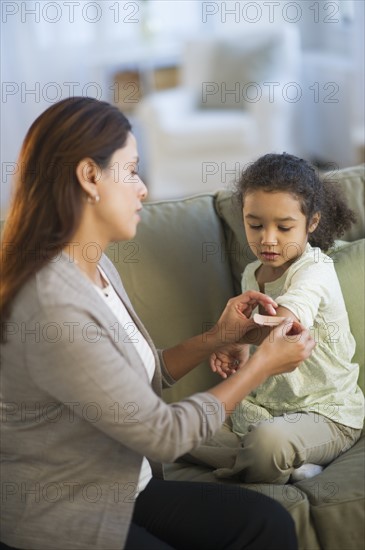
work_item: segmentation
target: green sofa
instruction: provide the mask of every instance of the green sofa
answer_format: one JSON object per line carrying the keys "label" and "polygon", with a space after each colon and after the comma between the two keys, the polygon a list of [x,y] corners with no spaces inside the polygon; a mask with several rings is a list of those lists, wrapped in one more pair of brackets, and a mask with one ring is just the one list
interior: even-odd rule
{"label": "green sofa", "polygon": [[[240,276],[246,264],[253,259],[245,239],[239,210],[234,207],[228,189],[214,194],[204,194],[185,199],[145,204],[136,238],[132,242],[111,244],[108,254],[117,267],[134,306],[158,347],[167,347],[204,330],[217,320],[228,298],[240,292]],[[251,489],[268,495],[280,501],[290,512],[295,520],[301,550],[360,550],[364,548],[364,475],[364,435],[356,445],[325,468],[321,474],[308,480],[283,486],[267,484],[246,485]],[[349,315],[351,328],[358,344],[354,360],[361,365],[360,384],[364,391],[364,247],[365,239],[364,165],[326,174],[344,189],[349,203],[357,215],[357,223],[344,235],[331,252],[343,291]],[[218,383],[221,379],[211,372],[207,364],[203,364],[165,392],[165,399],[170,402]],[[164,468],[167,478],[178,480],[214,481],[221,483],[235,483],[231,481],[217,481],[210,469],[179,461]]]}

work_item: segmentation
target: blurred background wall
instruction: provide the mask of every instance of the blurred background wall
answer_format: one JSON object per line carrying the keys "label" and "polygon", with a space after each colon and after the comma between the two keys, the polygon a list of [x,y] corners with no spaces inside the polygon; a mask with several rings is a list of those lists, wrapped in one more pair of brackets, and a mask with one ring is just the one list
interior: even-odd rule
{"label": "blurred background wall", "polygon": [[17,158],[23,138],[32,121],[52,103],[71,95],[86,95],[116,103],[131,119],[139,144],[141,160],[140,171],[150,189],[150,199],[176,197],[212,190],[230,185],[244,165],[266,152],[291,152],[312,161],[321,169],[336,169],[364,161],[364,2],[360,0],[235,1],[209,2],[194,0],[97,1],[77,0],[3,1],[1,5],[1,167],[1,216],[5,216],[11,192],[12,177],[17,169]]}

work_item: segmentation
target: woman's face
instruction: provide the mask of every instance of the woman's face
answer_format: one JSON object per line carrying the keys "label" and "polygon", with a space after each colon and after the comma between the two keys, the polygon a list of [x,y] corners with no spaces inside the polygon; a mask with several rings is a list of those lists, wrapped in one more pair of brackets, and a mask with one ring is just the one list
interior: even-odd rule
{"label": "woman's face", "polygon": [[128,240],[133,238],[136,233],[137,225],[140,220],[139,212],[142,207],[142,201],[147,197],[147,189],[143,182],[138,175],[138,155],[136,139],[130,132],[125,146],[115,151],[107,168],[103,169],[97,183],[97,187],[100,200],[94,208],[97,221],[100,221],[100,231],[105,233],[104,237],[106,241]]}

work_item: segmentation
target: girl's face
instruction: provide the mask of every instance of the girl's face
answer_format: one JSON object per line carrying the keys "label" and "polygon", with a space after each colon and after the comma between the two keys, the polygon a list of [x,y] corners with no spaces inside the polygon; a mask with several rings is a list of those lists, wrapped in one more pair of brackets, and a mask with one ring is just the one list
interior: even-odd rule
{"label": "girl's face", "polygon": [[280,268],[280,272],[284,272],[304,251],[308,240],[308,233],[314,231],[320,219],[313,219],[307,230],[306,216],[302,213],[298,199],[286,192],[269,192],[262,190],[249,191],[244,198],[243,215],[244,224],[249,245],[255,255],[264,265],[275,269]]}

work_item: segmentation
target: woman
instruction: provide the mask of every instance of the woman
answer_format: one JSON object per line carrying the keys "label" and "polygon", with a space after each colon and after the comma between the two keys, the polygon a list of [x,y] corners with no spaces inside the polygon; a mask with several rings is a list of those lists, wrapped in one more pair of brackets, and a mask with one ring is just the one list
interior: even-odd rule
{"label": "woman", "polygon": [[1,293],[2,313],[3,467],[2,540],[8,547],[44,550],[190,548],[297,548],[293,523],[286,511],[275,501],[234,486],[164,481],[159,463],[173,461],[209,437],[218,429],[234,405],[269,376],[292,370],[309,355],[315,344],[307,331],[299,327],[300,336],[288,337],[292,324],[280,325],[243,368],[233,376],[209,390],[168,406],[161,398],[161,383],[169,386],[215,351],[224,349],[228,342],[220,341],[221,328],[239,324],[243,333],[254,325],[249,316],[258,303],[274,315],[276,302],[258,292],[248,292],[229,301],[215,327],[202,338],[202,334],[158,354],[130,303],[115,269],[103,253],[109,242],[134,238],[147,190],[137,173],[138,152],[129,122],[114,106],[89,98],[69,98],[50,107],[31,125],[21,152],[17,186],[3,234],[1,264],[3,281]]}

